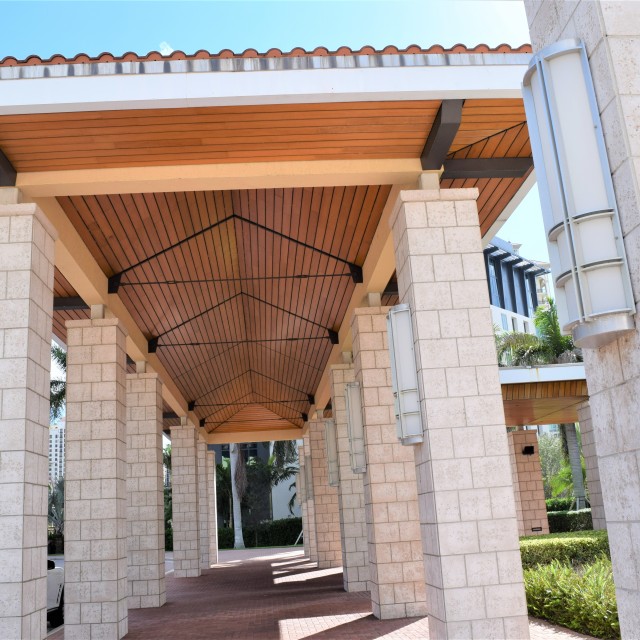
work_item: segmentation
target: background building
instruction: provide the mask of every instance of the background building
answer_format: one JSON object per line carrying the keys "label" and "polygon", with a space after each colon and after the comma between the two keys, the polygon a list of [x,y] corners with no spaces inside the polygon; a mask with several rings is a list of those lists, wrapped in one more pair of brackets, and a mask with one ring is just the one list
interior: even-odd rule
{"label": "background building", "polygon": [[49,433],[49,483],[54,484],[59,478],[64,476],[65,444],[65,421],[64,420],[54,425],[50,426]]}

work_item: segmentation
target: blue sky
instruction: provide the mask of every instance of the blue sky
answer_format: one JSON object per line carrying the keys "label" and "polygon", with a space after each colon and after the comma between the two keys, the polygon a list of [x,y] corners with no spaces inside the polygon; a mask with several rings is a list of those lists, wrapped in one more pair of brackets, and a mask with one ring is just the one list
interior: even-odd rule
{"label": "blue sky", "polygon": [[[266,0],[202,1],[57,1],[22,0],[18,2],[0,0],[0,59],[10,55],[21,59],[33,54],[45,57],[58,53],[70,56],[80,53],[96,55],[106,51],[116,54],[132,51],[143,54],[152,50],[179,49],[190,54],[202,48],[214,52],[227,48],[237,52],[253,47],[263,52],[274,46],[287,51],[298,45],[308,49],[323,45],[333,50],[343,44],[351,47],[419,44],[423,46],[484,43],[494,46],[505,42],[515,46],[529,41],[524,6],[520,0],[299,0],[277,1]],[[499,234],[505,239],[523,243],[521,254],[529,258],[546,259],[547,253],[537,195],[533,192]]]}

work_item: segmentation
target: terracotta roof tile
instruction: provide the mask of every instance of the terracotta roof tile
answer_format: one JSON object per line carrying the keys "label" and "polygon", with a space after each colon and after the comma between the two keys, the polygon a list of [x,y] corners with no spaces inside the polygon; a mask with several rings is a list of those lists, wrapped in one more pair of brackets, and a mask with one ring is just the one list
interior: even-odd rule
{"label": "terracotta roof tile", "polygon": [[22,61],[10,56],[0,60],[0,66],[33,66],[40,65],[75,64],[169,60],[232,58],[268,58],[291,57],[341,56],[362,55],[426,54],[510,53],[532,53],[531,45],[525,44],[515,47],[505,44],[492,48],[485,44],[478,44],[473,49],[459,43],[450,48],[446,48],[440,45],[434,45],[425,49],[417,45],[411,45],[403,49],[390,45],[378,50],[368,45],[356,50],[343,46],[332,52],[324,47],[318,47],[309,52],[299,46],[286,53],[276,48],[269,49],[266,53],[261,53],[254,49],[248,49],[241,53],[236,53],[226,48],[217,53],[201,50],[189,55],[177,50],[166,56],[157,51],[152,51],[144,56],[131,52],[126,53],[119,57],[107,52],[92,58],[83,52],[69,59],[58,53],[47,59],[32,55]]}

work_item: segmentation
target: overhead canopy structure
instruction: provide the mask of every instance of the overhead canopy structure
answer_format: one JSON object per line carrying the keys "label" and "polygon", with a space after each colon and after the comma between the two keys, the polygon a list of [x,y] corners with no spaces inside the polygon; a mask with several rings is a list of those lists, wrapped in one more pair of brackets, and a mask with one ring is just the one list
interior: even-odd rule
{"label": "overhead canopy structure", "polygon": [[123,320],[129,334],[127,352],[132,361],[146,360],[163,376],[166,416],[190,414],[209,433],[209,442],[296,437],[310,412],[329,403],[327,367],[350,349],[349,317],[367,294],[387,291],[386,302],[392,301],[395,265],[388,221],[399,188],[414,187],[422,171],[442,171],[441,187],[478,187],[480,225],[487,242],[533,184],[531,152],[519,85],[530,56],[530,47],[490,49],[482,45],[475,48],[350,49],[233,54],[229,52],[115,57],[111,56],[0,61],[0,86],[9,89],[0,111],[1,181],[19,186],[26,198],[35,199],[57,228],[54,331],[64,341],[66,319],[88,317],[89,305],[104,304]]}

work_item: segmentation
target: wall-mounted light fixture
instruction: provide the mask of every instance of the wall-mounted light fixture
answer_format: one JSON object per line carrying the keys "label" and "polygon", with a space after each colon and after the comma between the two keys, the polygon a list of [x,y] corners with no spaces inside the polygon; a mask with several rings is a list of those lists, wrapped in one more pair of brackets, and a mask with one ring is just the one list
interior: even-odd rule
{"label": "wall-mounted light fixture", "polygon": [[423,431],[419,399],[417,370],[414,349],[414,341],[410,308],[408,304],[400,304],[391,308],[387,316],[387,321],[395,413],[398,438],[403,445],[411,445],[423,442]]}
{"label": "wall-mounted light fixture", "polygon": [[334,420],[328,418],[325,422],[325,435],[327,455],[328,473],[328,482],[330,486],[338,487],[339,483],[339,473],[338,460],[337,439],[336,426]]}
{"label": "wall-mounted light fixture", "polygon": [[528,456],[532,455],[536,452],[533,445],[524,445],[522,449],[522,454]]}
{"label": "wall-mounted light fixture", "polygon": [[542,50],[533,57],[523,82],[524,101],[549,248],[552,273],[554,277],[558,312],[563,331],[572,333],[577,346],[594,348],[607,344],[634,327],[632,316],[635,312],[631,284],[603,134],[585,47],[579,40],[564,40]]}
{"label": "wall-mounted light fixture", "polygon": [[346,410],[349,441],[351,466],[353,473],[364,473],[366,469],[366,462],[364,440],[364,428],[362,414],[362,403],[359,382],[353,382],[345,384],[345,390]]}
{"label": "wall-mounted light fixture", "polygon": [[311,456],[307,455],[305,457],[305,475],[306,497],[307,500],[314,500],[313,484],[313,480],[312,463]]}

